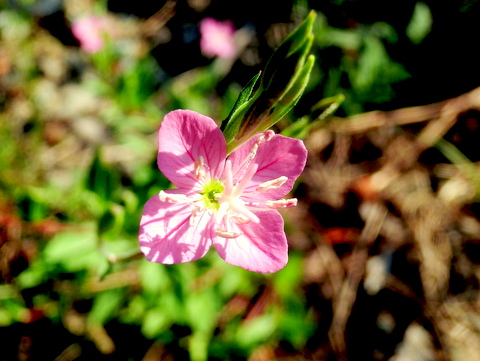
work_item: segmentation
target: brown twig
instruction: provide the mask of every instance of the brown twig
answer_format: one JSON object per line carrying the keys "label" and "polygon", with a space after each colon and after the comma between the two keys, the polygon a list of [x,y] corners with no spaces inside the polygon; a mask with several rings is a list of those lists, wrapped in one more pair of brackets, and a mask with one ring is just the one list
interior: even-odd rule
{"label": "brown twig", "polygon": [[168,0],[161,9],[141,24],[141,31],[145,36],[150,37],[154,36],[175,14],[176,12],[175,8],[178,0]]}
{"label": "brown twig", "polygon": [[352,261],[347,276],[344,281],[338,294],[334,296],[333,305],[333,318],[329,333],[330,342],[338,360],[346,360],[346,349],[345,331],[346,325],[356,298],[357,290],[365,272],[365,268],[368,256],[368,251],[370,246],[375,240],[379,233],[386,215],[386,209],[379,204],[375,204],[372,208],[366,220],[365,226],[363,229],[358,242],[352,253]]}
{"label": "brown twig", "polygon": [[420,134],[417,140],[426,146],[431,146],[448,131],[460,114],[471,109],[480,109],[480,87],[457,97],[433,104],[403,108],[391,111],[375,111],[369,112],[343,119],[341,118],[335,118],[330,121],[329,128],[335,132],[357,134],[385,126],[398,126],[417,123],[429,122]]}

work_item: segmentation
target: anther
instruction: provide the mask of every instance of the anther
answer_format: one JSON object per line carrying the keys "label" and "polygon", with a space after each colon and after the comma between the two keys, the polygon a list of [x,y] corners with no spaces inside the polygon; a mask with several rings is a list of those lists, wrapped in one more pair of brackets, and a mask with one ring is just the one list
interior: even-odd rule
{"label": "anther", "polygon": [[273,130],[268,130],[262,134],[258,139],[257,137],[256,144],[258,144],[259,145],[265,142],[267,142],[271,140],[275,134]]}
{"label": "anther", "polygon": [[199,156],[195,161],[194,165],[195,177],[197,180],[202,178],[204,177],[206,173],[205,166],[205,162],[203,157],[201,156]]}
{"label": "anther", "polygon": [[159,192],[158,196],[160,200],[160,201],[165,202],[179,204],[190,203],[191,201],[186,195],[182,194],[177,194],[167,193],[162,190],[162,191]]}
{"label": "anther", "polygon": [[276,133],[272,130],[267,130],[264,134],[264,138],[265,142],[267,142],[271,140],[275,134]]}
{"label": "anther", "polygon": [[225,238],[235,238],[241,235],[243,233],[239,232],[226,231],[218,229],[213,231],[219,236]]}
{"label": "anther", "polygon": [[268,181],[262,183],[257,186],[256,191],[262,193],[260,192],[265,192],[269,190],[276,189],[277,189],[284,185],[285,183],[288,179],[286,176],[281,176],[281,177]]}
{"label": "anther", "polygon": [[230,209],[236,212],[238,217],[238,215],[240,215],[244,217],[250,221],[257,224],[260,223],[260,219],[255,214],[242,204],[237,202],[238,203],[234,203],[230,204]]}
{"label": "anther", "polygon": [[252,147],[251,152],[250,150],[249,158],[252,159],[256,156],[259,146],[260,142],[257,141]]}
{"label": "anther", "polygon": [[235,214],[232,214],[231,216],[237,223],[241,223],[243,224],[248,223],[252,220],[251,219],[244,215],[239,213]]}
{"label": "anther", "polygon": [[197,222],[198,217],[200,217],[204,210],[204,208],[194,205],[192,210],[192,214],[189,221],[189,225],[192,226]]}
{"label": "anther", "polygon": [[264,203],[265,207],[275,209],[287,208],[292,207],[297,205],[298,201],[295,197],[290,199],[282,199],[274,201],[267,201]]}

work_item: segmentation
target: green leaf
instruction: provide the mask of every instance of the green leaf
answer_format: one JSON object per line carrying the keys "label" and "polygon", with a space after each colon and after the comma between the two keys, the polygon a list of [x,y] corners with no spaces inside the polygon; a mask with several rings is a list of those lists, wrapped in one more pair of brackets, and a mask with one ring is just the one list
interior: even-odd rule
{"label": "green leaf", "polygon": [[94,300],[92,308],[88,315],[88,322],[92,324],[100,325],[104,325],[109,319],[113,317],[115,313],[119,310],[122,304],[124,296],[123,290],[119,289],[115,289],[111,290],[105,291],[96,296]]}
{"label": "green leaf", "polygon": [[9,312],[5,309],[3,305],[2,306],[0,309],[0,327],[6,327],[11,325],[14,321]]}
{"label": "green leaf", "polygon": [[54,236],[47,244],[43,252],[44,259],[47,264],[55,265],[56,264],[61,266],[67,271],[73,272],[91,269],[97,269],[102,263],[103,257],[98,248],[98,242],[96,232],[94,228],[89,226],[82,230],[60,233]]}
{"label": "green leaf", "polygon": [[169,274],[166,270],[166,265],[145,261],[141,263],[139,270],[141,284],[144,294],[154,297],[158,297],[161,293],[166,292],[171,289],[171,279]]}
{"label": "green leaf", "polygon": [[[245,115],[251,106],[252,102],[255,98],[250,101],[244,104],[240,107],[237,110],[234,121],[230,121],[224,131],[224,136],[226,140],[228,146],[234,143],[235,147],[239,145],[235,142],[235,138],[239,136],[238,135],[240,128],[245,122]],[[234,148],[229,149],[229,154]]]}
{"label": "green leaf", "polygon": [[463,173],[468,180],[472,182],[474,186],[476,191],[476,196],[478,200],[480,197],[480,172],[477,166],[473,163],[456,147],[451,143],[443,139],[439,139],[435,145],[435,147],[439,149],[442,154]]}
{"label": "green leaf", "polygon": [[231,111],[227,117],[222,123],[221,130],[224,131],[227,126],[232,119],[235,119],[235,114],[239,108],[250,100],[252,96],[253,90],[257,81],[261,75],[261,72],[256,74],[242,90],[239,95]]}
{"label": "green leaf", "polygon": [[287,91],[273,104],[268,112],[264,112],[268,115],[257,115],[253,112],[249,115],[247,115],[243,125],[236,137],[228,146],[229,151],[234,149],[247,140],[252,136],[257,133],[263,132],[271,127],[279,121],[296,105],[308,83],[310,74],[314,64],[315,59],[314,55],[310,55],[300,71],[296,75],[292,80],[293,83]]}
{"label": "green leaf", "polygon": [[292,295],[298,294],[297,287],[299,286],[303,276],[303,261],[301,257],[297,254],[293,254],[289,256],[289,261],[285,268],[276,273],[273,279],[275,288],[275,290],[282,298],[286,298]]}
{"label": "green leaf", "polygon": [[22,272],[16,277],[15,284],[21,289],[31,288],[39,285],[44,282],[48,279],[48,264],[43,260],[39,258],[35,260],[31,263],[27,269]]}
{"label": "green leaf", "polygon": [[166,330],[171,324],[171,320],[163,308],[157,307],[158,308],[151,309],[147,311],[143,320],[141,329],[143,334],[148,338],[152,339],[158,336]]}
{"label": "green leaf", "polygon": [[[36,221],[44,219],[47,215],[48,210],[43,198],[41,194],[39,198],[34,192],[28,192],[31,194],[26,194],[25,196],[21,197],[18,203],[22,212],[22,218],[31,221]],[[40,189],[39,192],[35,192],[38,194],[41,193],[48,193]]]}
{"label": "green leaf", "polygon": [[384,102],[389,100],[394,94],[391,84],[407,78],[409,75],[402,64],[392,61],[386,51],[385,47],[380,38],[374,34],[368,34],[365,38],[356,64],[349,62],[345,64],[353,90],[357,93],[357,97],[366,101]]}
{"label": "green leaf", "polygon": [[[312,11],[297,29],[292,32],[272,54],[261,77],[261,86],[253,95],[248,91],[240,97],[241,101],[236,107],[231,121],[226,125],[224,133],[229,153],[249,139],[255,134],[266,130],[276,123],[292,109],[300,98],[308,82],[310,73],[314,63],[314,56],[309,54],[313,41],[312,29],[317,14]],[[246,90],[253,89],[253,85],[249,85]]]}
{"label": "green leaf", "polygon": [[233,140],[237,133],[243,121],[245,113],[248,109],[248,107],[252,102],[251,100],[254,87],[262,72],[259,72],[255,77],[251,79],[247,86],[243,88],[232,110],[225,120],[222,122],[221,129],[223,131],[227,144]]}
{"label": "green leaf", "polygon": [[292,138],[300,139],[302,140],[306,138],[309,132],[311,123],[309,117],[305,116],[297,120],[284,129],[282,130],[281,134],[284,136]]}
{"label": "green leaf", "polygon": [[[281,319],[277,330],[297,349],[302,349],[305,345],[307,341],[313,334],[316,328],[316,322],[310,318],[309,319],[307,313],[302,313],[297,311],[289,310],[289,312],[284,312]],[[297,307],[303,307],[303,304],[301,304]]]}
{"label": "green leaf", "polygon": [[10,299],[8,300],[0,300],[0,327],[5,327],[11,325],[12,323],[24,321],[25,313],[28,312],[27,308],[23,305],[16,301]]}
{"label": "green leaf", "polygon": [[316,13],[312,10],[307,17],[298,28],[288,35],[282,43],[275,51],[267,63],[261,80],[262,88],[268,88],[271,81],[277,71],[285,60],[287,58],[296,52],[303,53],[305,54],[306,39],[312,34],[313,25],[316,18]]}
{"label": "green leaf", "polygon": [[125,220],[125,208],[118,204],[114,204],[112,203],[108,209],[104,213],[100,219],[98,225],[98,232],[99,236],[103,235],[108,232],[119,233],[123,227]]}
{"label": "green leaf", "polygon": [[322,99],[316,104],[312,108],[312,117],[315,121],[319,121],[323,122],[325,120],[330,116],[338,109],[345,99],[345,96],[342,94],[338,94],[338,95]]}
{"label": "green leaf", "polygon": [[195,332],[188,338],[188,348],[191,361],[206,361],[208,358],[208,347],[211,339],[211,335],[203,332]]}
{"label": "green leaf", "polygon": [[268,125],[265,130],[272,126],[280,120],[297,104],[303,93],[309,81],[311,71],[313,67],[315,60],[315,56],[311,55],[310,54],[306,62],[299,72],[297,73],[296,77],[292,79],[292,84],[289,88],[287,92],[282,95],[282,96],[274,106],[274,111],[271,116],[272,119],[267,123]]}
{"label": "green leaf", "polygon": [[141,109],[149,98],[154,93],[159,72],[161,71],[153,57],[146,57],[131,64],[120,76],[118,84],[118,88],[115,93],[119,103],[123,108],[130,109]]}
{"label": "green leaf", "polygon": [[324,125],[329,117],[340,107],[345,98],[344,94],[339,94],[333,97],[324,98],[312,107],[312,112],[310,116],[306,116],[298,120],[291,124],[280,133],[283,135],[289,137],[300,139],[305,139],[312,129],[320,127]]}
{"label": "green leaf", "polygon": [[415,6],[413,14],[411,19],[406,29],[406,33],[410,40],[415,44],[420,44],[430,31],[433,21],[431,12],[429,8],[425,3],[421,2],[417,2]]}
{"label": "green leaf", "polygon": [[276,97],[280,96],[289,90],[289,88],[293,85],[304,67],[306,59],[313,43],[313,35],[310,34],[305,37],[304,41],[301,47],[299,47],[298,51],[285,58],[278,66],[274,73],[272,78],[264,88],[265,96]]}
{"label": "green leaf", "polygon": [[118,187],[119,180],[118,173],[113,169],[106,166],[101,160],[98,150],[93,160],[87,177],[86,184],[86,188],[92,191],[98,195],[101,200],[108,202],[112,200],[114,192]]}
{"label": "green leaf", "polygon": [[275,315],[271,313],[268,313],[263,315],[242,324],[237,330],[236,336],[236,340],[237,344],[243,347],[254,347],[254,346],[271,339],[277,329],[278,323]]}
{"label": "green leaf", "polygon": [[354,71],[350,72],[351,76],[350,77],[353,87],[360,92],[365,92],[374,85],[381,73],[384,66],[389,63],[389,58],[383,45],[380,39],[372,36],[367,36],[364,41],[363,48],[358,60],[358,68]]}
{"label": "green leaf", "polygon": [[144,298],[140,294],[136,294],[131,297],[128,304],[126,308],[123,309],[121,314],[120,319],[122,323],[133,323],[140,324],[142,320],[145,313],[146,307],[146,302]]}
{"label": "green leaf", "polygon": [[217,322],[217,312],[219,307],[218,303],[218,299],[212,288],[206,288],[202,290],[195,292],[189,294],[185,301],[186,313],[189,325],[191,326],[194,331],[208,333],[213,331]]}

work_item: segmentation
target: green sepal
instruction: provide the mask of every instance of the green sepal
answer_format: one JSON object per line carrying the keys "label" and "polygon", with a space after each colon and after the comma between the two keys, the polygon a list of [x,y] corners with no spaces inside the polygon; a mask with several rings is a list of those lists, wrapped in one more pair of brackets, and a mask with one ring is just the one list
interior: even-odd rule
{"label": "green sepal", "polygon": [[237,110],[244,104],[249,101],[252,96],[253,90],[256,83],[260,76],[261,76],[262,72],[261,71],[255,75],[242,90],[239,95],[232,109],[226,119],[222,121],[221,129],[223,130],[227,125],[234,117]]}
{"label": "green sepal", "polygon": [[287,127],[281,132],[282,135],[287,137],[294,138],[302,140],[306,138],[309,132],[311,124],[310,120],[308,116],[304,116],[291,124]]}
{"label": "green sepal", "polygon": [[285,58],[282,63],[280,63],[274,74],[273,78],[269,82],[266,87],[261,89],[265,92],[265,97],[278,97],[282,94],[285,94],[296,80],[300,71],[301,71],[305,64],[306,59],[313,43],[313,35],[308,35],[304,40],[304,41],[297,51]]}
{"label": "green sepal", "polygon": [[261,84],[262,88],[267,89],[272,79],[286,59],[296,52],[303,53],[305,49],[299,50],[303,45],[304,48],[306,39],[312,34],[313,26],[316,16],[315,12],[312,10],[299,27],[289,34],[279,47],[275,51],[267,63],[263,75]]}
{"label": "green sepal", "polygon": [[241,144],[248,140],[253,135],[264,131],[268,129],[284,117],[297,103],[301,97],[308,83],[311,71],[315,61],[314,55],[309,55],[304,65],[291,80],[288,90],[281,95],[273,104],[268,103],[273,99],[267,98],[259,97],[251,107],[246,115],[242,124],[230,142],[227,142],[228,152],[230,152]]}
{"label": "green sepal", "polygon": [[280,120],[298,103],[308,83],[315,60],[315,55],[309,55],[306,62],[298,73],[295,78],[292,79],[292,84],[277,102],[275,102],[266,121],[262,122],[259,126],[253,133],[263,132],[275,124]]}
{"label": "green sepal", "polygon": [[316,104],[312,108],[312,113],[311,118],[316,122],[324,122],[329,117],[338,109],[345,99],[344,94],[339,94],[334,96],[322,99]]}
{"label": "green sepal", "polygon": [[317,128],[325,124],[327,120],[340,106],[346,97],[342,94],[335,95],[337,96],[325,98],[320,101],[312,107],[312,112],[310,116],[304,117],[290,125],[281,132],[282,135],[289,137],[300,139],[305,139],[310,131],[315,128]]}
{"label": "green sepal", "polygon": [[237,133],[240,126],[248,104],[252,96],[255,85],[260,77],[262,72],[258,72],[249,82],[242,90],[239,95],[232,109],[226,119],[222,121],[221,129],[227,142],[230,142]]}
{"label": "green sepal", "polygon": [[244,88],[228,117],[221,126],[226,140],[229,153],[249,139],[255,134],[266,130],[272,126],[288,113],[296,104],[306,88],[315,59],[314,55],[309,55],[314,39],[312,32],[316,14],[312,11],[297,29],[290,34],[275,51],[270,58],[260,79],[260,87],[254,91],[255,84],[259,78],[259,74]]}

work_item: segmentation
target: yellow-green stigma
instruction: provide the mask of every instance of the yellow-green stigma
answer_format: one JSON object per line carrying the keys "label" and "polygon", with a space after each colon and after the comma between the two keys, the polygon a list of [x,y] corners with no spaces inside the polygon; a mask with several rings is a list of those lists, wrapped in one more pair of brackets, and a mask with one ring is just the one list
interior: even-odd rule
{"label": "yellow-green stigma", "polygon": [[218,210],[219,206],[218,199],[221,195],[224,190],[224,186],[223,183],[217,180],[214,180],[204,185],[202,192],[200,194],[202,195],[202,199],[206,207],[214,210]]}

